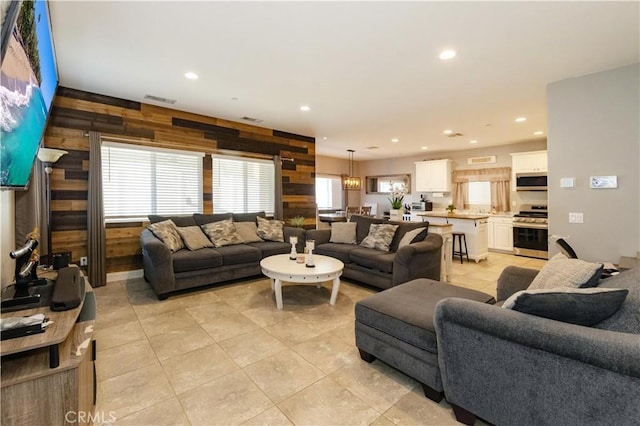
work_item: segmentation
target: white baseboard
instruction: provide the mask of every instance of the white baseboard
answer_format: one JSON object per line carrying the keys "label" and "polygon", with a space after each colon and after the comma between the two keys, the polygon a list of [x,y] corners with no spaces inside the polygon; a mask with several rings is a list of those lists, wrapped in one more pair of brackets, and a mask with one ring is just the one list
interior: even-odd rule
{"label": "white baseboard", "polygon": [[142,268],[137,270],[127,271],[116,272],[107,274],[107,283],[112,282],[143,277],[143,272]]}

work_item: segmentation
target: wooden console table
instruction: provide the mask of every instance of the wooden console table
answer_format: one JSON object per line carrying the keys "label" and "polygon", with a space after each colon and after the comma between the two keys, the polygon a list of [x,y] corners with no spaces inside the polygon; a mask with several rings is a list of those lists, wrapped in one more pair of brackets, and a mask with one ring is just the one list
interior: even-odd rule
{"label": "wooden console table", "polygon": [[0,345],[1,367],[1,395],[2,407],[0,424],[5,425],[53,425],[91,423],[96,400],[95,351],[95,342],[93,336],[96,308],[93,290],[85,278],[85,295],[82,303],[75,309],[59,312],[53,312],[47,307],[42,307],[5,313],[1,317],[27,316],[42,313],[53,322],[44,333],[2,341]]}

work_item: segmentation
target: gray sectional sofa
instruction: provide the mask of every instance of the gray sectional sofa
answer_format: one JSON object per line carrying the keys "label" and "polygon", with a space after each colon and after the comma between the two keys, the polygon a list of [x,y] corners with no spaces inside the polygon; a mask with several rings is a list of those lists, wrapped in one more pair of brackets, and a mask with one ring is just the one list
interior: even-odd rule
{"label": "gray sectional sofa", "polygon": [[[436,307],[434,317],[438,346],[438,354],[443,387],[447,400],[452,404],[457,420],[472,425],[476,416],[496,425],[630,425],[640,423],[640,270],[636,268],[598,282],[598,288],[628,289],[629,293],[620,308],[610,317],[591,326],[577,325],[467,300],[452,298],[441,301]],[[499,301],[520,290],[526,289],[539,272],[515,267],[505,269],[498,282],[498,297]]]}
{"label": "gray sectional sofa", "polygon": [[[331,243],[331,229],[313,230],[307,231],[306,238],[315,240],[315,253],[330,256],[341,260],[344,264],[343,276],[381,289],[385,289],[419,278],[428,278],[438,281],[440,278],[442,239],[438,234],[428,234],[428,222],[390,222],[383,219],[353,215],[349,220],[356,223],[356,244]],[[360,244],[369,232],[371,224],[381,224],[388,223],[398,225],[388,252],[360,246]],[[399,249],[399,242],[407,232],[420,228],[424,229],[423,239],[403,247]]]}
{"label": "gray sectional sofa", "polygon": [[[186,248],[172,253],[167,246],[148,229],[143,230],[140,236],[143,260],[144,277],[151,285],[159,299],[165,299],[173,292],[257,275],[261,275],[260,260],[271,255],[289,253],[292,247],[288,242],[290,236],[298,236],[297,251],[302,252],[304,245],[304,229],[284,226],[283,231],[285,242],[265,241],[232,245],[216,248],[204,248],[192,251]],[[197,214],[190,216],[175,216],[169,217],[150,215],[149,219],[152,224],[170,219],[179,227],[197,226],[232,218],[234,222],[256,222],[256,216],[265,217],[264,211],[258,213],[236,214],[229,213],[221,214]]]}

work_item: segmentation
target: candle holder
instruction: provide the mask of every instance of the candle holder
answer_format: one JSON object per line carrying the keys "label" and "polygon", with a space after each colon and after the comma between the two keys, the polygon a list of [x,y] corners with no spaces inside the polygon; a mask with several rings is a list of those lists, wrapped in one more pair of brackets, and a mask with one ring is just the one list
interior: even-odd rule
{"label": "candle holder", "polygon": [[315,247],[315,243],[314,240],[309,240],[307,241],[306,242],[306,246],[307,252],[305,256],[305,261],[306,267],[315,267],[315,265],[313,259],[313,253],[312,253]]}
{"label": "candle holder", "polygon": [[297,258],[296,243],[297,245],[298,239],[296,236],[291,236],[290,239],[291,249],[290,256],[290,260],[296,260]]}

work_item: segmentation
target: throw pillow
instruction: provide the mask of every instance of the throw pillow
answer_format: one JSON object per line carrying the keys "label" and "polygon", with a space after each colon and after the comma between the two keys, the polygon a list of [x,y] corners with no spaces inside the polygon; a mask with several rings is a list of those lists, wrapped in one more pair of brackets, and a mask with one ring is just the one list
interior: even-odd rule
{"label": "throw pillow", "polygon": [[182,238],[187,248],[192,251],[204,248],[211,247],[215,247],[212,243],[203,232],[199,226],[189,226],[185,227],[176,227],[177,231]]}
{"label": "throw pillow", "polygon": [[533,280],[528,289],[547,289],[561,287],[572,287],[576,288],[595,287],[598,283],[603,268],[603,264],[591,263],[577,259],[571,259],[560,253],[550,259]]}
{"label": "throw pillow", "polygon": [[237,231],[240,235],[245,243],[257,242],[261,242],[264,240],[257,235],[257,227],[256,223],[252,222],[234,222]]}
{"label": "throw pillow", "polygon": [[620,308],[628,293],[628,289],[584,288],[560,288],[558,289],[540,289],[519,291],[507,299],[502,306],[504,308],[559,321],[586,326],[590,326],[600,322],[614,314]]}
{"label": "throw pillow", "polygon": [[371,224],[370,227],[369,233],[360,244],[362,246],[382,251],[389,251],[389,247],[396,231],[399,225],[383,224]]}
{"label": "throw pillow", "polygon": [[258,228],[257,232],[258,236],[264,240],[273,241],[284,242],[284,237],[283,230],[284,222],[277,220],[268,220],[258,216],[256,217],[258,224]]}
{"label": "throw pillow", "polygon": [[330,241],[331,243],[352,244],[356,244],[356,222],[335,222],[331,224],[331,232]]}
{"label": "throw pillow", "polygon": [[402,239],[401,239],[399,243],[398,248],[399,249],[410,244],[414,242],[413,240],[417,238],[420,233],[424,231],[424,228],[419,228],[406,232]]}
{"label": "throw pillow", "polygon": [[231,219],[227,219],[221,221],[209,223],[201,226],[206,234],[213,243],[215,247],[221,247],[229,245],[240,244],[244,243],[244,241],[236,229]]}
{"label": "throw pillow", "polygon": [[173,221],[169,219],[164,221],[154,223],[149,225],[148,229],[168,247],[171,252],[176,252],[184,247],[183,241]]}

